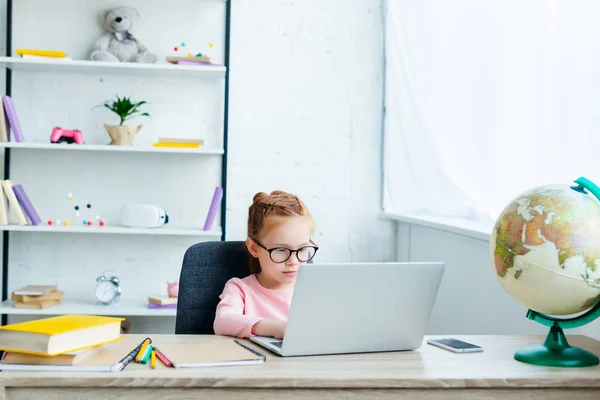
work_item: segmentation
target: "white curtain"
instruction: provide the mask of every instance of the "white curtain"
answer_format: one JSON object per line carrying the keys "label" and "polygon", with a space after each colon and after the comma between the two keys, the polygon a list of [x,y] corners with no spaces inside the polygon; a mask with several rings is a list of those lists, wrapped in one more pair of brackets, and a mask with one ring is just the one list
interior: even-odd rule
{"label": "white curtain", "polygon": [[600,185],[600,49],[600,1],[590,0],[489,0],[384,0],[385,14],[386,66],[384,144],[384,207],[386,211],[406,215],[445,216],[492,221],[512,198],[531,187],[553,183],[570,184],[581,175]]}

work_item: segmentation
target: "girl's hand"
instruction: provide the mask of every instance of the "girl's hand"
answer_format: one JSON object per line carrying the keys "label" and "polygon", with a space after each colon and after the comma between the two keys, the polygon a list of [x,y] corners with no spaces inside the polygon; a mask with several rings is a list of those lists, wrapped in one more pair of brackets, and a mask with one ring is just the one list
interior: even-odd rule
{"label": "girl's hand", "polygon": [[275,322],[273,330],[273,337],[277,339],[283,339],[284,336],[287,323],[282,321],[273,321]]}
{"label": "girl's hand", "polygon": [[259,336],[264,336],[273,337],[277,339],[283,339],[287,323],[283,321],[273,320],[268,319],[264,319],[256,323],[252,328],[252,334]]}

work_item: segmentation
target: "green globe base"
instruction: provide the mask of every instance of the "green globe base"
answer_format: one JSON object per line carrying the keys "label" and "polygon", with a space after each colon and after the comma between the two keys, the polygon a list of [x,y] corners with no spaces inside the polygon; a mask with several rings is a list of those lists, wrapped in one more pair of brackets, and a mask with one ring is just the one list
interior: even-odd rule
{"label": "green globe base", "polygon": [[552,326],[544,344],[534,345],[521,348],[515,353],[514,358],[519,361],[540,366],[563,367],[584,367],[598,365],[600,361],[596,355],[584,349],[576,347],[570,346],[561,327]]}

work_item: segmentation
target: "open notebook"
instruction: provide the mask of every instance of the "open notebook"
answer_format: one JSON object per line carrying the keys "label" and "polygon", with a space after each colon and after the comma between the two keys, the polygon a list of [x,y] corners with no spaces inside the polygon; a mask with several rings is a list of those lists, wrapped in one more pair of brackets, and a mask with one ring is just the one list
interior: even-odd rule
{"label": "open notebook", "polygon": [[24,364],[4,363],[0,362],[0,370],[41,371],[75,371],[98,372],[116,372],[121,370],[130,363],[141,348],[142,344],[139,339],[131,338],[126,335],[120,340],[107,345],[100,351],[89,357],[73,365]]}
{"label": "open notebook", "polygon": [[205,367],[216,366],[226,366],[256,364],[261,363],[265,361],[265,356],[252,348],[248,347],[236,340],[212,340],[207,342],[195,343],[177,343],[179,344],[153,342],[153,346],[169,360],[175,368]]}

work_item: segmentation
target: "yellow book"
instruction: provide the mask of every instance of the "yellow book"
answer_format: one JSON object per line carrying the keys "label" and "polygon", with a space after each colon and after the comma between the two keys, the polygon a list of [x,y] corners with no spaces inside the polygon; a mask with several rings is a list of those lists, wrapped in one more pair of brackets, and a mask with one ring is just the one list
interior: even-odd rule
{"label": "yellow book", "polygon": [[43,355],[57,355],[80,350],[91,346],[95,346],[115,341],[121,339],[121,322],[125,318],[120,318],[85,315],[70,315],[65,315],[18,323],[4,326],[0,326],[0,350]]}
{"label": "yellow book", "polygon": [[19,55],[35,55],[39,56],[52,57],[61,58],[66,57],[66,51],[54,50],[29,49],[16,48],[16,53]]}
{"label": "yellow book", "polygon": [[157,142],[174,143],[190,143],[202,145],[204,144],[204,139],[192,138],[188,138],[168,137],[158,137],[158,138]]}
{"label": "yellow book", "polygon": [[197,143],[187,143],[167,142],[156,142],[152,144],[155,147],[161,147],[182,148],[198,148],[201,146]]}

